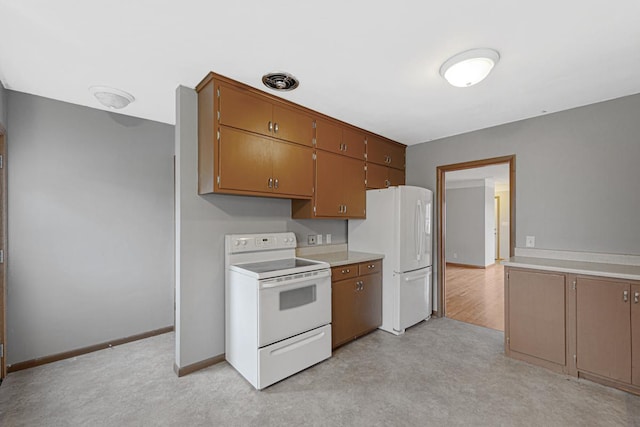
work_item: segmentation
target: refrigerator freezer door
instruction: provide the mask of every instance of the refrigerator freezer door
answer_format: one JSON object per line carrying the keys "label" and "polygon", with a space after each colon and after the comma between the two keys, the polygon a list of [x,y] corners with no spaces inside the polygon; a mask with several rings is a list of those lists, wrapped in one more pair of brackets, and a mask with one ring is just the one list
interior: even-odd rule
{"label": "refrigerator freezer door", "polygon": [[399,264],[397,272],[401,273],[420,269],[431,265],[431,242],[427,233],[431,232],[430,218],[431,202],[431,193],[424,188],[409,186],[399,186],[398,192],[396,214],[398,231],[396,237],[399,250]]}
{"label": "refrigerator freezer door", "polygon": [[431,279],[432,271],[430,267],[424,269],[407,273],[399,274],[399,284],[397,281],[398,289],[398,311],[397,326],[394,324],[394,329],[399,333],[403,333],[405,329],[423,320],[430,318],[431,314],[431,301],[430,297],[431,291]]}

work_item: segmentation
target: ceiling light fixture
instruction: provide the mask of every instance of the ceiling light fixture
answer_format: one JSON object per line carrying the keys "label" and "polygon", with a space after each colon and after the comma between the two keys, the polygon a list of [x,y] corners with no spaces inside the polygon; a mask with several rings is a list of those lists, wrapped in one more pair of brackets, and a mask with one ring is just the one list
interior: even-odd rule
{"label": "ceiling light fixture", "polygon": [[94,95],[101,104],[109,108],[116,109],[121,109],[127,106],[135,100],[134,96],[121,90],[104,86],[93,86],[89,88],[90,92]]}
{"label": "ceiling light fixture", "polygon": [[299,82],[296,77],[288,73],[284,72],[274,72],[266,74],[262,77],[262,81],[264,85],[271,89],[279,91],[291,91],[299,86]]}
{"label": "ceiling light fixture", "polygon": [[492,49],[482,48],[480,49],[474,49],[463,52],[456,55],[447,60],[440,68],[440,74],[452,85],[456,87],[468,87],[476,84],[486,78],[500,58],[499,53]]}

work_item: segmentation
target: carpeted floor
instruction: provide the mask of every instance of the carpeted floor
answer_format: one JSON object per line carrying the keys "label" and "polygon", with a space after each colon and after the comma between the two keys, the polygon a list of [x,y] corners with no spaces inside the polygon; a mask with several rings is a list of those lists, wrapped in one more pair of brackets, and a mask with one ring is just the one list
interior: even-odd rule
{"label": "carpeted floor", "polygon": [[225,362],[178,379],[172,371],[174,355],[174,334],[167,334],[64,361],[10,374],[0,387],[0,426],[262,426],[575,426],[640,426],[640,397],[593,383],[568,377],[504,357],[501,332],[447,319],[434,319],[410,329],[401,337],[377,331],[336,351],[332,358],[290,378],[258,392]]}

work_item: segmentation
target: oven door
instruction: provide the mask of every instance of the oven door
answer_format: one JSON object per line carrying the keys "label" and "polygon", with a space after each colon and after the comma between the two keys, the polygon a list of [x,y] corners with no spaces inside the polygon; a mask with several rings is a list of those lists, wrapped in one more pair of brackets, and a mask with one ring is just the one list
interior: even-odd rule
{"label": "oven door", "polygon": [[258,346],[262,347],[327,324],[331,323],[331,271],[327,269],[278,277],[259,281],[258,316]]}

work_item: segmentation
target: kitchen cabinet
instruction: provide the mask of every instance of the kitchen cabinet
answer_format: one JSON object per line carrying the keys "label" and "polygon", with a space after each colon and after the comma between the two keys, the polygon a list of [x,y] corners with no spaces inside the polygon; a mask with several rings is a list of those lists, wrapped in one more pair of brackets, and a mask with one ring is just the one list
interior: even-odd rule
{"label": "kitchen cabinet", "polygon": [[577,369],[611,379],[627,383],[631,383],[632,364],[631,360],[632,352],[631,342],[632,336],[631,309],[634,304],[630,283],[626,281],[596,278],[589,278],[577,277],[576,282],[576,311]]}
{"label": "kitchen cabinet", "polygon": [[382,322],[382,277],[381,273],[382,259],[369,262],[341,266],[332,268],[332,348],[336,348],[378,328]]}
{"label": "kitchen cabinet", "polygon": [[510,269],[505,273],[505,350],[508,356],[517,357],[527,360],[534,358],[539,359],[543,365],[555,364],[557,369],[563,372],[566,365],[566,295],[565,276],[561,274]]}
{"label": "kitchen cabinet", "polygon": [[377,189],[386,188],[390,186],[405,185],[405,171],[372,163],[367,163],[366,178],[366,185],[367,189]]}
{"label": "kitchen cabinet", "polygon": [[314,121],[312,116],[301,111],[271,101],[267,98],[233,86],[220,83],[218,88],[219,116],[219,124],[252,132],[311,147],[313,142],[314,132]]}
{"label": "kitchen cabinet", "polygon": [[366,218],[365,161],[326,151],[316,150],[315,168],[315,191],[312,201],[292,200],[292,218]]}
{"label": "kitchen cabinet", "polygon": [[635,393],[640,395],[640,282],[599,276],[505,267],[505,355],[571,375],[588,379]]}
{"label": "kitchen cabinet", "polygon": [[405,169],[405,156],[406,146],[387,140],[372,134],[367,134],[367,162],[381,165],[403,170]]}
{"label": "kitchen cabinet", "polygon": [[211,73],[198,87],[198,194],[219,193],[309,199],[313,196],[313,117],[302,109],[298,109],[225,78]]}
{"label": "kitchen cabinet", "polygon": [[339,124],[339,123],[321,119],[316,120],[316,148],[319,149],[355,158],[361,160],[365,159],[366,146],[365,143],[366,137],[364,133]]}

